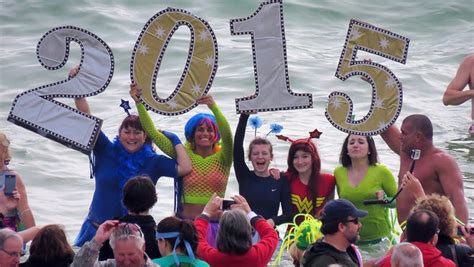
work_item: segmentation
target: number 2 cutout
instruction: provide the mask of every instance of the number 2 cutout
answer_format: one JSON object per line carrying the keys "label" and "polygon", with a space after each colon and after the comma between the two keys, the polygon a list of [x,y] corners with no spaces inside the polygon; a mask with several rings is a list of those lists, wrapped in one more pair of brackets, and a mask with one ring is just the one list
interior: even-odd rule
{"label": "number 2 cutout", "polygon": [[230,23],[231,30],[231,34],[236,35],[251,35],[256,91],[255,95],[236,99],[236,107],[237,113],[248,111],[268,111],[312,108],[312,95],[308,94],[294,93],[290,88],[286,50],[286,43],[284,31],[283,11],[282,0],[275,0],[262,3],[254,14],[250,17],[238,19],[232,19]]}
{"label": "number 2 cutout", "polygon": [[53,99],[54,98],[71,98],[86,97],[98,94],[105,90],[113,76],[114,62],[112,51],[104,41],[94,34],[86,30],[72,26],[64,26],[51,29],[40,40],[37,47],[37,57],[42,66],[50,70],[55,70],[64,66],[68,59],[70,42],[75,41],[81,46],[81,55],[80,70],[75,77],[38,87],[19,94],[14,101],[9,115],[8,120],[23,127],[62,144],[87,154],[91,151],[95,144],[102,123],[101,119],[89,115]]}
{"label": "number 2 cutout", "polygon": [[406,60],[409,43],[409,39],[386,30],[355,20],[351,20],[349,26],[344,47],[339,61],[337,70],[335,75],[343,81],[355,75],[360,75],[366,78],[365,80],[372,85],[372,96],[370,109],[367,115],[360,120],[354,120],[352,116],[353,106],[352,101],[347,94],[340,92],[333,92],[329,95],[329,99],[325,114],[330,123],[335,127],[343,132],[362,135],[375,135],[384,131],[394,123],[398,117],[402,106],[402,87],[401,83],[393,73],[386,67],[378,63],[366,61],[356,61],[357,50],[361,50],[381,56],[397,62],[405,64]]}

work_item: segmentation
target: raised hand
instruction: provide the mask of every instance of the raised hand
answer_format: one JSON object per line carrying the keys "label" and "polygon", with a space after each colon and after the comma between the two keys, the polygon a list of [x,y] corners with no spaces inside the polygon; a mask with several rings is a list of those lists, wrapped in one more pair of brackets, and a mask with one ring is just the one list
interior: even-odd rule
{"label": "raised hand", "polygon": [[111,235],[112,233],[115,229],[118,226],[119,222],[118,220],[108,220],[101,224],[97,230],[96,234],[94,238],[99,244],[103,244]]}
{"label": "raised hand", "polygon": [[199,104],[204,104],[208,106],[210,109],[214,104],[215,102],[212,96],[210,95],[204,95],[202,96],[195,101]]}
{"label": "raised hand", "polygon": [[220,209],[223,199],[216,195],[218,194],[214,193],[206,205],[203,210],[203,212],[207,213],[211,218],[218,218],[222,212]]}
{"label": "raised hand", "polygon": [[79,65],[77,65],[75,66],[69,70],[68,75],[71,78],[75,77],[78,73],[79,71]]}
{"label": "raised hand", "polygon": [[169,131],[164,130],[160,131],[172,142],[174,146],[181,144],[182,144],[182,143],[178,136],[175,134]]}
{"label": "raised hand", "polygon": [[131,83],[130,85],[130,89],[129,93],[132,98],[135,102],[135,103],[139,103],[140,102],[140,98],[142,94],[142,89],[135,83]]}
{"label": "raised hand", "polygon": [[247,214],[251,212],[251,209],[249,205],[244,197],[240,195],[236,195],[232,197],[231,197],[236,203],[231,206],[232,209],[237,208],[238,208],[242,210]]}
{"label": "raised hand", "polygon": [[415,177],[412,173],[408,172],[404,175],[401,186],[404,190],[412,192],[417,198],[425,196],[425,194],[422,186],[418,178]]}

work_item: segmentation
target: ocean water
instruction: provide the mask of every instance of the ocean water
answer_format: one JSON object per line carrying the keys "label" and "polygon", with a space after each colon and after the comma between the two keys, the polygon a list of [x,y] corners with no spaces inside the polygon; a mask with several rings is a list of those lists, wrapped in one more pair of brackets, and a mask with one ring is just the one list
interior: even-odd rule
{"label": "ocean water", "polygon": [[[125,117],[122,109],[118,107],[121,98],[128,99],[129,70],[132,50],[140,32],[150,17],[167,7],[182,8],[208,21],[216,36],[219,48],[219,68],[210,91],[235,130],[238,119],[233,99],[254,94],[254,82],[250,36],[234,36],[230,34],[229,19],[250,16],[257,8],[260,1],[241,0],[235,1],[214,0],[202,1],[150,1],[18,0],[0,0],[0,129],[10,137],[13,156],[11,166],[22,174],[26,183],[29,201],[38,224],[60,223],[65,225],[70,239],[74,239],[87,213],[94,189],[94,181],[89,178],[89,168],[87,156],[15,125],[6,120],[14,98],[18,93],[65,78],[68,69],[79,63],[80,51],[78,44],[71,45],[71,56],[64,68],[54,71],[45,70],[37,61],[36,46],[41,37],[49,30],[57,26],[72,25],[87,29],[102,38],[113,50],[115,61],[115,72],[109,87],[102,93],[88,99],[94,115],[104,120],[102,129],[111,138],[115,137],[120,121]],[[444,90],[454,75],[461,60],[474,51],[474,0],[444,1],[440,0],[426,1],[368,1],[344,0],[338,1],[284,0],[284,12],[289,74],[292,91],[313,94],[314,107],[310,109],[281,112],[269,112],[258,114],[265,121],[260,134],[265,134],[271,122],[284,125],[283,134],[292,137],[303,137],[316,127],[324,133],[318,142],[324,172],[331,172],[337,164],[339,153],[345,134],[334,128],[324,116],[328,95],[335,90],[346,92],[354,100],[356,117],[364,116],[370,103],[370,86],[356,77],[343,82],[334,76],[346,35],[350,18],[354,18],[391,31],[411,39],[406,65],[361,52],[359,58],[369,57],[391,69],[403,84],[403,107],[397,125],[409,114],[420,113],[428,115],[433,121],[435,133],[434,143],[456,158],[464,177],[464,186],[471,219],[474,215],[474,139],[466,133],[470,123],[471,104],[445,107],[441,101]],[[180,27],[168,48],[158,77],[159,95],[166,96],[174,89],[185,63],[189,41],[189,30]],[[159,200],[152,213],[157,221],[171,214],[173,207],[171,179],[163,178],[157,184]],[[177,133],[183,138],[183,127],[188,118],[197,112],[207,111],[206,107],[198,107],[184,115],[172,117],[151,114],[156,124]],[[397,174],[400,160],[377,135],[376,139],[381,161]],[[286,169],[286,155],[289,145],[270,137],[274,144],[275,158],[273,166],[282,169]],[[239,192],[233,172],[228,183],[227,196]],[[71,99],[58,99],[63,102],[72,105]],[[254,136],[249,128],[247,141]]]}

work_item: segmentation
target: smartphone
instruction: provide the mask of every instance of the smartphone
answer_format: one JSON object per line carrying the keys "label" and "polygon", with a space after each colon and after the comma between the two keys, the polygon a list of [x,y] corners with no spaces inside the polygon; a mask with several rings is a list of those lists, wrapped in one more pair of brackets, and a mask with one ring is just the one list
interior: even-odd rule
{"label": "smartphone", "polygon": [[5,175],[5,179],[4,194],[7,196],[12,196],[14,191],[16,187],[16,175],[8,174]]}
{"label": "smartphone", "polygon": [[228,210],[232,207],[230,206],[236,203],[234,200],[228,200],[224,199],[222,203],[222,205],[221,209],[224,210]]}
{"label": "smartphone", "polygon": [[[462,231],[460,227],[457,227],[457,235],[459,236],[463,236],[463,235]],[[473,235],[474,235],[474,228],[471,228],[470,230],[470,234]]]}

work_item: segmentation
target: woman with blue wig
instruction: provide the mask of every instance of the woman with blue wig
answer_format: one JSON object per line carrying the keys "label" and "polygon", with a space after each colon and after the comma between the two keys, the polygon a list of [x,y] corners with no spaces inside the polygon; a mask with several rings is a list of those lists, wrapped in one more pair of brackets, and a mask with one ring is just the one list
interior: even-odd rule
{"label": "woman with blue wig", "polygon": [[[214,193],[221,197],[224,197],[230,171],[233,159],[233,142],[231,130],[228,122],[210,95],[205,95],[197,99],[197,103],[207,105],[214,115],[202,113],[193,116],[185,125],[185,133],[186,141],[185,148],[192,162],[192,171],[188,174],[184,176],[182,182],[178,182],[178,206],[176,210],[178,216],[184,219],[194,219],[197,215],[201,214],[206,204]],[[180,141],[175,135],[165,131],[161,131],[156,129],[144,106],[140,101],[141,89],[136,85],[131,87],[130,95],[135,100],[142,126],[153,141],[164,153],[175,159],[176,153],[173,144]]]}

